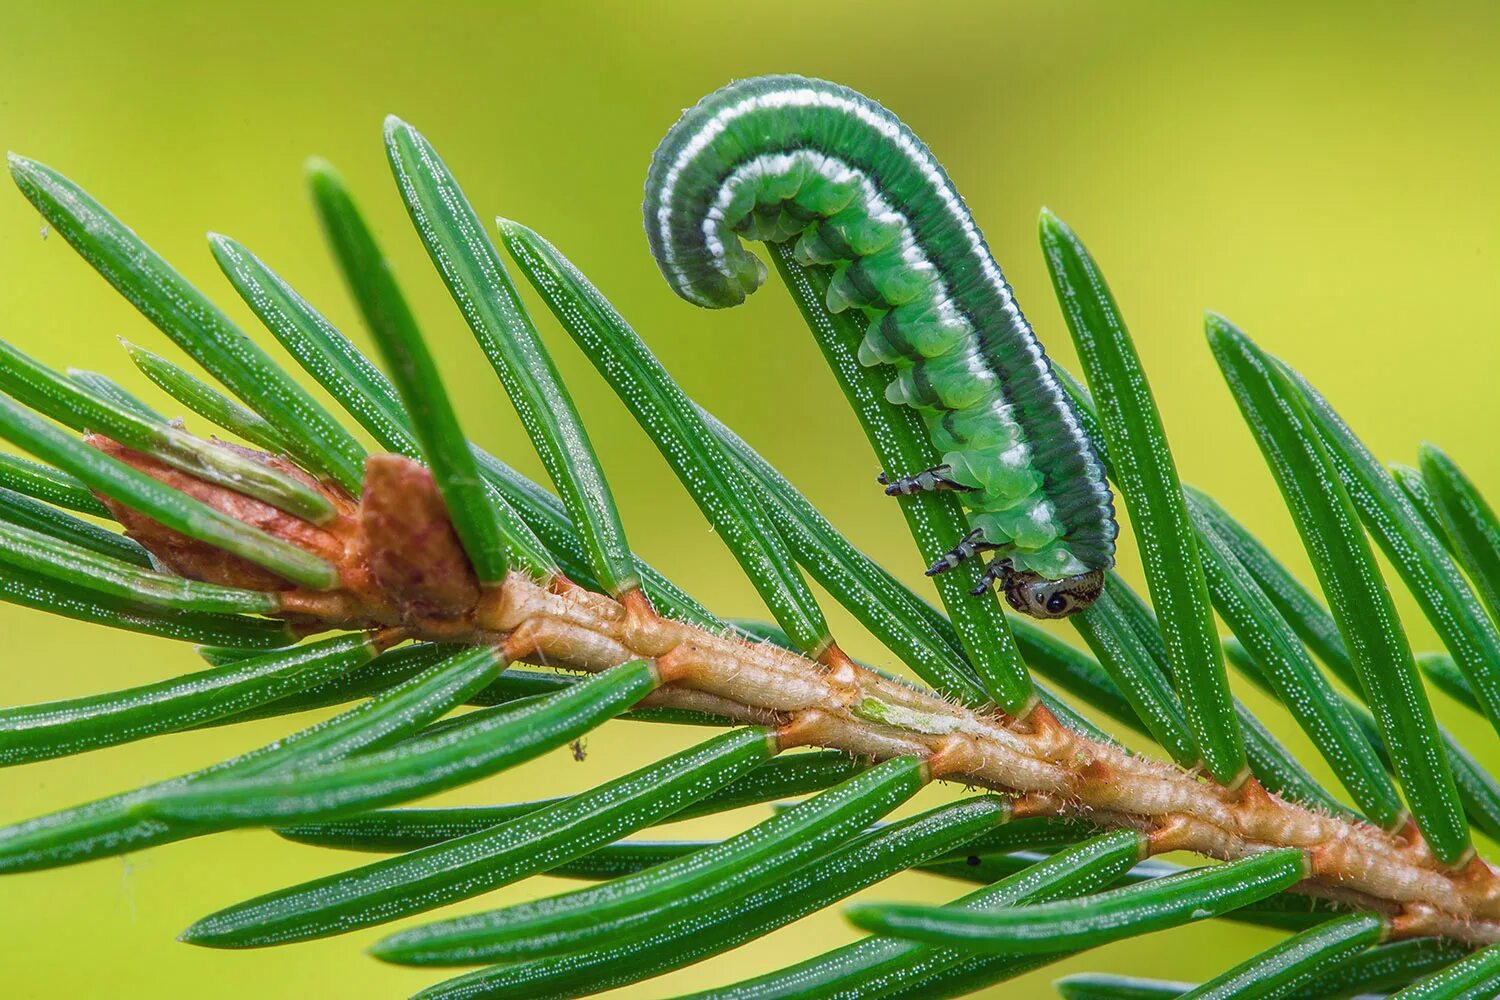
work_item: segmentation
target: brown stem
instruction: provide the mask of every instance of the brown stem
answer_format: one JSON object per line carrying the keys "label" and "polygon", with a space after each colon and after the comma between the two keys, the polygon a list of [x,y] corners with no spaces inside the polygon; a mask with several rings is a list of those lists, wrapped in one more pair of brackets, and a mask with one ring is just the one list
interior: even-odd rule
{"label": "brown stem", "polygon": [[559,576],[543,585],[513,572],[498,586],[481,589],[473,578],[429,472],[399,456],[371,456],[363,501],[329,490],[338,515],[330,525],[313,526],[99,438],[97,446],[229,514],[286,539],[339,566],[340,587],[334,591],[302,592],[252,566],[122,508],[116,512],[135,536],[186,576],[277,591],[283,613],[307,631],[333,627],[381,629],[382,644],[406,636],[441,641],[499,642],[510,659],[596,671],[639,657],[654,659],[665,683],[646,703],[687,708],[778,727],[781,747],[816,744],[879,760],[909,753],[926,759],[931,775],[1013,794],[1016,815],[1083,815],[1104,826],[1127,826],[1146,833],[1152,853],[1187,850],[1227,860],[1274,848],[1298,847],[1307,853],[1311,876],[1299,889],[1388,914],[1396,936],[1441,935],[1477,944],[1500,941],[1500,878],[1476,855],[1454,871],[1437,864],[1413,824],[1395,834],[1318,812],[1272,795],[1253,779],[1232,790],[1163,762],[1134,755],[1066,729],[1041,706],[1019,719],[966,708],[862,669],[830,642],[810,660],[772,645],[712,633],[661,617],[638,589],[612,600]]}
{"label": "brown stem", "polygon": [[1226,861],[1273,848],[1298,847],[1307,852],[1312,876],[1298,889],[1392,916],[1394,936],[1440,935],[1476,944],[1500,941],[1500,878],[1477,856],[1456,871],[1445,870],[1433,859],[1413,826],[1397,834],[1309,809],[1271,794],[1253,779],[1233,791],[1161,761],[1134,755],[1066,729],[1042,706],[1023,719],[975,711],[884,678],[853,663],[832,645],[814,662],[770,644],[754,644],[659,617],[645,601],[612,599],[580,588],[547,588],[515,573],[480,599],[476,622],[485,633],[506,635],[505,652],[516,659],[594,671],[634,658],[654,658],[667,684],[652,696],[652,704],[692,708],[778,726],[781,747],[815,744],[878,760],[910,753],[928,759],[934,776],[1017,795],[1016,815],[1081,815],[1104,826],[1126,826],[1147,833],[1152,854],[1184,849]]}

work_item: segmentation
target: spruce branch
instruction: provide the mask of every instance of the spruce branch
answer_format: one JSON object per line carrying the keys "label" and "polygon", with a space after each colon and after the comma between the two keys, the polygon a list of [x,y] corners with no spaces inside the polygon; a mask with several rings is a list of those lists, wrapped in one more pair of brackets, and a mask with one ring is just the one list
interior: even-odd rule
{"label": "spruce branch", "polygon": [[[0,456],[0,599],[118,628],[201,642],[210,669],[124,691],[0,711],[0,765],[22,764],[188,729],[358,702],[328,720],[220,764],[0,830],[0,873],[53,867],[238,827],[271,826],[293,841],[404,854],[229,907],[193,925],[183,939],[214,947],[261,947],[376,924],[543,872],[609,880],[608,886],[406,930],[376,945],[379,958],[416,964],[504,963],[431,987],[423,996],[579,995],[643,979],[738,945],[905,870],[923,870],[985,885],[945,908],[865,904],[849,915],[878,936],[725,990],[731,996],[795,996],[803,983],[838,984],[836,995],[950,995],[979,988],[1105,941],[1218,915],[1298,932],[1191,994],[1238,995],[1239,983],[1411,989],[1424,996],[1493,981],[1500,958],[1500,876],[1474,849],[1470,830],[1495,831],[1500,785],[1434,718],[1423,675],[1495,717],[1500,651],[1485,569],[1498,560],[1492,511],[1454,463],[1428,447],[1420,470],[1386,471],[1308,382],[1219,317],[1209,317],[1209,342],[1315,564],[1326,607],[1210,497],[1180,482],[1140,359],[1094,259],[1060,219],[1043,216],[1042,246],[1091,388],[1056,370],[1150,560],[1145,598],[1112,572],[1073,624],[1094,656],[966,592],[973,565],[938,580],[944,615],[859,551],[751,447],[689,399],[613,305],[547,240],[503,219],[498,238],[527,281],[654,441],[778,623],[721,620],[633,553],[583,423],[491,236],[436,150],[408,124],[388,122],[386,153],[417,233],[521,416],[561,500],[468,442],[392,271],[336,171],[319,160],[309,170],[318,214],[390,371],[382,373],[283,279],[228,236],[211,238],[225,275],[295,360],[390,453],[368,454],[342,424],[131,231],[62,174],[17,156],[10,166],[23,192],[91,265],[236,397],[137,347],[132,359],[182,405],[274,455],[192,435],[100,375],[55,371],[0,343],[0,434],[47,464]],[[618,717],[728,728],[708,741],[579,795],[459,810],[383,809],[516,766]],[[831,273],[777,245],[771,255],[888,474],[917,473],[936,457],[921,420],[884,398],[889,371],[858,362],[865,315],[829,309]],[[1336,800],[1234,695],[1219,653],[1288,709],[1334,770],[1353,805]],[[803,793],[791,810],[718,843],[619,841],[645,826]],[[842,651],[804,572],[931,687],[860,665]],[[1378,542],[1442,636],[1447,652],[1414,656],[1365,533]],[[928,561],[968,529],[951,495],[902,497],[912,535]],[[1128,751],[1032,674],[1159,744],[1165,759]],[[933,781],[987,790],[897,822],[878,820]],[[1150,857],[1182,849],[1227,863],[1188,871]],[[1110,984],[1075,979],[1059,988],[1109,996]],[[1308,650],[1354,694],[1335,692]],[[102,528],[57,508],[115,521]],[[510,669],[521,662],[576,674]]]}
{"label": "spruce branch", "polygon": [[[877,761],[912,755],[926,762],[926,779],[951,781],[1012,794],[1015,816],[1078,816],[1107,828],[1125,827],[1146,833],[1150,854],[1187,850],[1228,861],[1280,848],[1299,848],[1307,855],[1307,877],[1296,890],[1391,916],[1393,937],[1440,935],[1478,944],[1500,941],[1500,882],[1488,864],[1476,856],[1454,871],[1433,858],[1413,825],[1395,834],[1282,799],[1253,779],[1233,790],[1174,765],[1133,754],[1065,727],[1042,705],[1022,718],[945,699],[875,673],[846,659],[832,666],[775,645],[663,618],[633,591],[619,601],[559,577],[543,582],[512,570],[499,586],[477,587],[427,471],[409,459],[376,455],[369,463],[361,499],[346,516],[363,527],[345,546],[338,574],[355,585],[337,591],[294,589],[276,592],[282,613],[294,614],[303,629],[400,627],[416,639],[493,645],[507,660],[597,673],[637,659],[651,659],[661,686],[643,703],[721,715],[734,721],[774,725],[777,747],[822,746]],[[205,546],[177,537],[167,540],[159,527],[123,508],[117,512],[144,542],[224,585],[258,584],[260,573],[234,563],[225,568],[183,558]],[[163,481],[232,506],[245,498],[160,464],[146,466]],[[305,541],[308,524],[285,533]]]}

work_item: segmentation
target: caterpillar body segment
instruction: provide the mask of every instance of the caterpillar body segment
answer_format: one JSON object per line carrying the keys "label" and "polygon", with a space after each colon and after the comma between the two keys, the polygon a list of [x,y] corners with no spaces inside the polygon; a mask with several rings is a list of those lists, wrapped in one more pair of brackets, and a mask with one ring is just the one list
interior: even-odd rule
{"label": "caterpillar body segment", "polygon": [[767,271],[743,241],[791,242],[799,264],[831,269],[826,301],[830,310],[860,309],[870,321],[858,355],[865,365],[888,365],[895,375],[885,391],[889,401],[918,409],[942,458],[942,465],[882,483],[893,496],[931,489],[959,490],[975,531],[929,572],[939,572],[982,550],[997,553],[985,580],[1000,580],[1012,606],[1039,617],[1060,617],[1091,604],[1113,559],[1117,529],[1105,476],[1068,399],[1049,369],[1048,360],[958,193],[926,146],[890,112],[862,95],[836,84],[793,76],[771,76],[738,81],[710,95],[684,114],[658,147],[648,175],[643,213],[650,246],[664,276],[681,297],[710,309],[736,305],[761,284]]}

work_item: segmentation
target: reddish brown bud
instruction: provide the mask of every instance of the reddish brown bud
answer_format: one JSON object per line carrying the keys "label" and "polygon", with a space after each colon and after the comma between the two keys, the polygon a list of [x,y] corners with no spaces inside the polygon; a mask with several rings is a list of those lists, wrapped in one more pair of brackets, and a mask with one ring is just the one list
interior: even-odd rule
{"label": "reddish brown bud", "polygon": [[[104,437],[93,434],[87,441],[104,453],[233,518],[303,548],[339,568],[345,584],[359,585],[361,573],[354,558],[359,544],[354,502],[342,491],[313,479],[283,458],[243,448],[235,450],[317,489],[332,502],[338,514],[326,525],[314,525],[266,503],[196,477]],[[164,566],[185,577],[231,586],[262,590],[290,590],[294,585],[266,569],[200,541],[188,537],[108,497],[99,497],[126,529],[126,534],[147,548]]]}
{"label": "reddish brown bud", "polygon": [[314,479],[283,458],[232,446],[236,451],[312,487],[329,500],[336,514],[324,524],[313,524],[261,501],[196,477],[108,439],[94,435],[89,442],[103,452],[233,518],[305,550],[338,568],[340,587],[319,592],[300,588],[263,567],[184,535],[105,496],[101,498],[134,539],[147,548],[166,568],[187,578],[281,594],[283,615],[311,628],[401,626],[424,638],[462,640],[475,636],[474,611],[481,591],[430,473],[418,463],[396,455],[373,455],[367,462],[363,498],[357,502],[335,486]]}
{"label": "reddish brown bud", "polygon": [[390,599],[416,617],[463,618],[471,614],[479,596],[479,584],[452,525],[443,500],[427,468],[397,455],[375,455],[366,460],[364,494],[359,513],[366,558],[377,585]]}

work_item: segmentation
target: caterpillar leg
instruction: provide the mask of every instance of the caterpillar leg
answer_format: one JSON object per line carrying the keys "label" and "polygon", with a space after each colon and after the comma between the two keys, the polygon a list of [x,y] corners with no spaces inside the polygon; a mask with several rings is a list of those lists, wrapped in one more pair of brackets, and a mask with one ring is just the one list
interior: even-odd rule
{"label": "caterpillar leg", "polygon": [[1002,587],[1014,571],[1014,566],[1012,558],[1002,556],[995,558],[988,563],[978,583],[968,592],[973,596],[981,596],[996,582],[1002,582]]}
{"label": "caterpillar leg", "polygon": [[878,474],[877,481],[885,487],[885,493],[889,496],[904,496],[927,491],[972,491],[973,487],[957,482],[948,475],[952,467],[947,464],[942,464],[913,475],[900,477],[893,480],[884,473]]}
{"label": "caterpillar leg", "polygon": [[981,552],[997,547],[983,540],[983,529],[975,529],[967,534],[956,546],[926,570],[926,576],[933,576],[954,568],[967,559]]}

